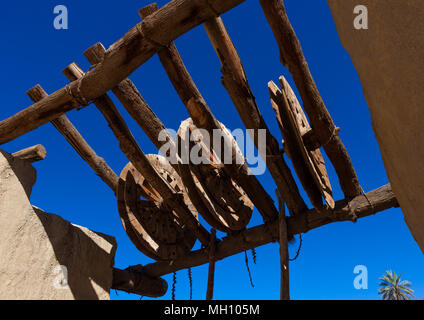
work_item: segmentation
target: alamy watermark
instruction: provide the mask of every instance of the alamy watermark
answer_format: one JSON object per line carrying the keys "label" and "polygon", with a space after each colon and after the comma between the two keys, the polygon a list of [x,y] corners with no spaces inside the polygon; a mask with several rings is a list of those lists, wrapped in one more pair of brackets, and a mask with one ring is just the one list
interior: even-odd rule
{"label": "alamy watermark", "polygon": [[356,16],[354,19],[353,24],[355,29],[358,30],[364,29],[367,30],[368,28],[368,8],[364,5],[356,5],[354,9],[354,13]]}
{"label": "alamy watermark", "polygon": [[53,10],[53,14],[57,15],[54,19],[53,24],[55,29],[58,30],[63,30],[61,29],[67,30],[69,26],[68,25],[68,10],[66,6],[64,5],[57,5]]}
{"label": "alamy watermark", "polygon": [[[266,129],[255,130],[251,129],[244,130],[240,129],[236,129],[230,132],[229,130],[214,129],[211,138],[208,131],[203,129],[186,130],[183,137],[179,139],[169,139],[177,136],[177,132],[172,129],[166,129],[161,131],[158,140],[164,143],[159,151],[170,163],[175,165],[179,163],[196,165],[205,164],[224,165],[229,164],[236,165],[242,165],[246,162],[249,166],[251,175],[261,175],[265,173],[266,169],[266,162],[262,159],[266,159]],[[255,137],[258,142],[258,153],[255,152],[255,146],[253,142],[249,137]]]}
{"label": "alamy watermark", "polygon": [[362,265],[356,265],[354,269],[353,274],[358,274],[354,279],[353,284],[355,289],[358,290],[367,290],[368,288],[368,270],[366,266]]}

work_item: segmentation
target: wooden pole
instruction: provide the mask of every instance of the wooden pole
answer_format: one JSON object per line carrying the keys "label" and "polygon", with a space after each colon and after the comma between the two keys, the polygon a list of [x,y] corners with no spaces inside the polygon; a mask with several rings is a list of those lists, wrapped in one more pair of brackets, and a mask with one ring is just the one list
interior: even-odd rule
{"label": "wooden pole", "polygon": [[[174,192],[171,188],[155,170],[144,153],[139,146],[125,122],[118,110],[109,96],[106,94],[95,99],[94,102],[107,121],[111,129],[118,140],[121,149],[134,166],[159,193],[162,196],[164,204],[171,212],[175,210],[180,218],[183,220],[186,225],[200,241],[202,244],[209,245],[209,233],[192,214],[186,205],[183,200],[183,196]],[[62,71],[70,81],[74,81],[83,77],[84,73],[74,62]]]}
{"label": "wooden pole", "polygon": [[[335,209],[324,212],[318,212],[314,209],[305,212],[287,219],[287,229],[288,237],[298,234],[305,233],[309,231],[334,222],[351,221],[355,221],[359,218],[363,218],[394,207],[398,207],[398,203],[390,185],[385,185],[364,195],[360,195],[349,201],[345,200],[337,201],[335,205]],[[240,234],[229,236],[225,238],[217,244],[216,249],[215,257],[217,261],[253,248],[277,241],[279,240],[279,220],[270,223],[248,229]],[[145,266],[146,274],[152,277],[162,276],[176,271],[205,264],[209,262],[209,250],[206,248],[199,250],[193,251],[186,256],[174,261],[171,266],[168,262],[157,262]]]}
{"label": "wooden pole", "polygon": [[[112,190],[116,194],[119,178],[113,170],[109,166],[103,158],[99,157],[82,136],[79,132],[64,114],[51,122],[55,128],[59,131],[76,151],[84,161],[88,163],[89,165],[95,172]],[[34,102],[40,101],[49,96],[39,84],[28,91],[27,94]]]}
{"label": "wooden pole", "polygon": [[[180,98],[188,110],[193,121],[198,128],[206,129],[212,138],[214,130],[221,130],[220,124],[210,110],[187,70],[174,43],[170,42],[167,47],[163,47],[158,53],[161,62],[167,74]],[[224,165],[225,172],[236,181],[243,189],[255,205],[265,221],[270,221],[276,218],[278,214],[272,199],[267,193],[255,176],[250,174],[250,170],[246,164],[242,165],[236,165],[235,157],[230,165]],[[159,12],[155,3],[139,10],[139,13],[144,22]],[[228,141],[225,143],[235,149],[235,145],[231,142]],[[237,154],[233,149],[233,157]]]}
{"label": "wooden pole", "polygon": [[211,240],[209,248],[209,259],[208,278],[207,289],[206,300],[213,300],[214,285],[215,269],[215,262],[216,242],[215,244],[216,238],[216,231],[214,228],[211,233]]}
{"label": "wooden pole", "polygon": [[168,284],[164,279],[158,278],[153,278],[146,276],[141,265],[123,270],[113,268],[113,279],[111,289],[123,291],[129,293],[136,294],[144,296],[156,298],[161,297],[165,295],[168,289]]}
{"label": "wooden pole", "polygon": [[303,101],[303,105],[311,123],[314,133],[327,154],[335,169],[338,175],[341,187],[345,195],[345,197],[349,199],[361,194],[361,190],[356,173],[346,149],[340,138],[336,127],[324,103],[312,76],[305,58],[299,41],[286,13],[283,0],[260,0],[263,10],[279,46],[280,52],[280,58],[283,65],[287,67],[292,75]]}
{"label": "wooden pole", "polygon": [[81,81],[75,81],[68,87],[62,88],[24,110],[5,120],[0,122],[0,144],[4,144],[49,122],[79,106],[74,96],[81,97],[77,100],[90,101],[102,95],[116,86],[150,58],[158,51],[175,39],[214,16],[228,11],[243,2],[245,0],[210,0],[206,1],[190,0],[173,0],[127,32],[124,36],[111,46],[102,62],[84,76]]}
{"label": "wooden pole", "polygon": [[277,189],[276,194],[278,200],[279,206],[279,233],[280,255],[280,300],[290,300],[289,273],[289,264],[288,241],[288,236],[287,227],[284,204]]}
{"label": "wooden pole", "polygon": [[212,44],[222,64],[222,82],[233,102],[243,122],[247,129],[254,129],[255,133],[252,139],[259,151],[258,129],[266,130],[266,156],[262,155],[273,178],[291,213],[296,214],[304,211],[308,208],[300,195],[299,190],[280,150],[279,143],[271,133],[263,118],[249,85],[241,60],[221,18],[215,17],[205,22],[204,26]]}
{"label": "wooden pole", "polygon": [[40,143],[39,145],[33,146],[19,151],[12,154],[12,156],[16,157],[22,160],[25,160],[31,163],[37,162],[45,159],[45,158],[47,154],[46,149]]}

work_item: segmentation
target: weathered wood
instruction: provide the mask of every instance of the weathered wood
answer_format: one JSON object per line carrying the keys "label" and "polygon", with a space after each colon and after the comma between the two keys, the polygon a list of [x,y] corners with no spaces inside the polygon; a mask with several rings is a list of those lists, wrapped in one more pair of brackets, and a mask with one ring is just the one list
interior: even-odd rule
{"label": "weathered wood", "polygon": [[[349,201],[345,200],[337,201],[334,210],[329,210],[319,213],[314,209],[289,218],[287,220],[288,237],[298,234],[307,232],[333,222],[354,221],[359,218],[363,218],[394,207],[398,207],[398,203],[394,194],[391,189],[390,185],[385,185],[364,195],[358,196]],[[217,244],[215,257],[217,261],[259,246],[278,241],[279,235],[279,221],[277,220],[270,223],[248,229],[240,234],[227,237]],[[208,262],[209,257],[207,249],[200,249],[192,252],[182,259],[175,260],[172,264],[160,262],[147,265],[145,267],[146,274],[153,277],[162,276],[186,268],[202,265]]]}
{"label": "weathered wood", "polygon": [[112,289],[123,291],[129,293],[155,298],[161,297],[165,295],[168,289],[168,284],[164,279],[158,278],[154,278],[146,276],[144,272],[142,266],[134,266],[136,267],[129,268],[125,270],[121,270],[116,268],[113,269],[113,278],[111,290]]}
{"label": "weathered wood", "polygon": [[285,212],[285,206],[277,189],[276,194],[278,200],[279,206],[279,234],[280,256],[280,300],[290,300],[289,271],[289,264],[288,241],[288,236],[286,219]]}
{"label": "weathered wood", "polygon": [[102,95],[116,86],[150,58],[165,45],[212,17],[226,12],[246,0],[210,0],[206,1],[190,0],[173,0],[127,32],[122,38],[112,45],[105,55],[105,59],[92,70],[86,74],[83,80],[74,82],[67,88],[62,88],[35,104],[5,120],[0,122],[0,144],[6,143],[51,121],[78,106],[74,96],[82,97],[88,101],[92,100]]}
{"label": "weathered wood", "polygon": [[[109,166],[103,158],[99,157],[82,136],[79,132],[65,115],[63,115],[51,121],[53,125],[65,138],[76,151],[84,161],[88,163],[89,165],[102,180],[111,188],[114,193],[116,193],[119,178],[113,170]],[[28,91],[27,94],[34,102],[40,101],[49,96],[39,84]]]}
{"label": "weathered wood", "polygon": [[12,156],[16,157],[22,160],[25,160],[31,163],[37,162],[45,159],[47,154],[46,149],[40,144],[19,151],[12,154]]}
{"label": "weathered wood", "polygon": [[207,287],[206,300],[213,300],[214,285],[215,269],[215,264],[216,260],[215,259],[216,245],[215,240],[216,242],[216,231],[214,228],[211,233],[211,242],[209,248],[209,257],[208,278]]}
{"label": "weathered wood", "polygon": [[273,178],[291,213],[296,214],[304,211],[308,208],[300,195],[298,188],[280,150],[278,141],[272,135],[266,124],[258,107],[254,96],[250,88],[241,60],[221,18],[215,17],[205,22],[204,25],[211,42],[222,64],[222,82],[233,102],[246,128],[255,130],[252,139],[259,151],[258,129],[266,130],[266,155],[262,155]]}
{"label": "weathered wood", "polygon": [[[174,192],[167,183],[161,178],[153,167],[144,153],[139,146],[125,122],[115,105],[108,95],[104,95],[95,99],[94,103],[105,118],[114,134],[118,140],[122,151],[133,164],[136,168],[162,196],[164,200],[164,205],[171,210],[175,210],[184,222],[202,243],[207,245],[209,242],[209,233],[193,216],[183,201],[182,195]],[[83,77],[85,73],[74,63],[65,68],[63,72],[69,80],[74,81]]]}
{"label": "weathered wood", "polygon": [[[185,105],[197,127],[208,131],[211,137],[213,136],[213,130],[221,130],[219,123],[210,110],[199,91],[186,68],[174,43],[170,42],[167,47],[163,47],[158,53],[161,62],[169,78],[180,98]],[[254,175],[251,175],[247,164],[240,165],[236,165],[236,150],[233,150],[233,160],[231,165],[224,165],[224,172],[237,181],[255,205],[266,222],[276,218],[278,214],[271,197],[270,197]],[[145,16],[155,10],[155,3],[146,10],[140,10],[139,13],[144,22],[156,15],[158,11],[153,14]],[[225,139],[224,143],[234,148],[232,141]]]}
{"label": "weathered wood", "polygon": [[356,173],[346,149],[339,136],[334,123],[321,97],[310,71],[302,50],[300,43],[290,22],[285,10],[284,4],[282,0],[260,0],[261,5],[279,46],[280,52],[280,56],[282,64],[287,67],[292,75],[301,96],[305,110],[308,115],[315,134],[327,154],[335,169],[338,175],[341,187],[344,193],[346,198],[351,198],[361,194],[361,190]]}
{"label": "weathered wood", "polygon": [[323,208],[322,198],[323,196],[330,207],[334,207],[334,202],[331,192],[332,192],[325,166],[322,164],[324,161],[319,150],[308,151],[303,143],[302,134],[309,125],[298,102],[296,97],[286,81],[283,79],[281,92],[273,81],[269,81],[268,85],[272,106],[275,112],[285,143],[285,149],[291,160],[301,182],[311,201],[313,207],[319,210]]}

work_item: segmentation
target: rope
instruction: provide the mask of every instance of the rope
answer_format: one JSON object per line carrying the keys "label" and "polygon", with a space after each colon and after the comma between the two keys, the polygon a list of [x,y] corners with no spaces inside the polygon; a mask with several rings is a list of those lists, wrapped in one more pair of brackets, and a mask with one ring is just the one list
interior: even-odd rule
{"label": "rope", "polygon": [[322,144],[322,147],[328,146],[326,145],[331,142],[335,136],[340,130],[340,128],[335,126],[333,131],[330,137],[326,143]]}
{"label": "rope", "polygon": [[370,200],[367,196],[365,192],[362,187],[361,185],[360,187],[362,192],[364,196],[370,205],[372,210],[372,214],[373,213],[375,212],[375,208],[371,201]]}
{"label": "rope", "polygon": [[173,276],[172,292],[172,300],[175,301],[176,284],[177,282],[176,271],[175,273],[174,271]]}
{"label": "rope", "polygon": [[245,255],[245,262],[249,277],[250,283],[252,287],[253,289],[254,287],[254,286],[251,273],[249,266],[249,262],[248,258],[247,251],[244,251]]}
{"label": "rope", "polygon": [[73,92],[71,86],[72,83],[65,86],[65,89],[67,93],[72,99],[74,101],[80,106],[82,107],[86,107],[92,103],[92,102],[87,100],[81,93],[81,88],[82,80],[84,79],[85,75],[83,76],[77,80],[76,93]]}
{"label": "rope", "polygon": [[191,268],[188,268],[188,276],[189,280],[190,296],[190,300],[192,300],[192,275]]}
{"label": "rope", "polygon": [[294,261],[299,257],[301,248],[302,246],[302,236],[300,233],[300,242],[296,255],[293,259],[289,259],[289,261]]}

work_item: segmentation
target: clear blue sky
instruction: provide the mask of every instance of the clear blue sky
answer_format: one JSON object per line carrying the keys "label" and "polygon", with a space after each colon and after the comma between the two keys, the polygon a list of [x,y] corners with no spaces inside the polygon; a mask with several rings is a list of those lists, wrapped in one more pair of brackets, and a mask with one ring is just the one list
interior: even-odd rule
{"label": "clear blue sky", "polygon": [[[0,23],[2,36],[0,94],[1,100],[0,119],[4,119],[30,105],[30,101],[24,92],[39,82],[49,94],[66,85],[67,81],[60,71],[74,60],[86,71],[89,66],[81,52],[100,40],[107,48],[139,21],[137,10],[149,2],[129,0],[116,2],[95,0],[87,1],[46,1],[3,2]],[[290,265],[291,295],[293,299],[377,299],[378,277],[390,268],[411,281],[418,297],[424,296],[423,255],[409,232],[400,209],[391,209],[378,215],[360,220],[355,224],[347,222],[329,225],[305,234],[299,258]],[[316,83],[336,124],[342,128],[340,135],[350,154],[363,188],[369,191],[389,182],[372,129],[370,117],[359,79],[348,54],[342,47],[326,1],[286,0],[287,10],[301,43]],[[113,193],[78,156],[50,123],[40,128],[1,147],[10,153],[41,142],[49,152],[46,160],[36,164],[38,179],[32,195],[32,203],[48,212],[53,212],[72,222],[116,237],[118,244],[115,267],[124,268],[130,265],[151,263],[128,239],[120,223]],[[276,43],[257,1],[249,0],[222,17],[243,61],[249,81],[261,111],[274,135],[280,140],[281,136],[269,101],[267,81],[277,79],[282,73],[294,85],[287,71],[280,63]],[[279,266],[278,245],[272,244],[257,249],[258,265],[250,264],[255,287],[251,289],[242,254],[218,262],[216,268],[215,299],[279,299]],[[197,85],[218,119],[231,129],[244,128],[238,115],[220,81],[220,64],[202,26],[177,39],[176,44]],[[154,57],[134,73],[131,77],[147,101],[168,128],[177,129],[181,121],[188,117],[187,111],[178,98],[157,58]],[[67,115],[100,156],[104,157],[118,175],[127,162],[109,128],[94,105],[80,111],[72,111]],[[194,299],[204,299],[207,279],[207,266],[193,268]],[[54,30],[53,25],[53,8],[61,3],[69,9],[69,30]],[[120,105],[118,105],[145,153],[157,153],[152,144]],[[369,289],[358,291],[353,286],[355,265],[364,265],[368,267]],[[178,272],[177,299],[187,299],[189,295],[187,270]],[[268,173],[258,178],[274,198],[275,184]],[[336,199],[341,199],[342,195],[333,169],[329,164],[328,168]],[[139,299],[134,295],[112,292],[113,299]],[[262,223],[259,214],[255,211],[250,226]],[[299,241],[290,246],[290,255],[294,257]],[[170,299],[170,289],[164,298]],[[167,1],[158,1],[161,7]],[[171,276],[165,276],[170,284]]]}

